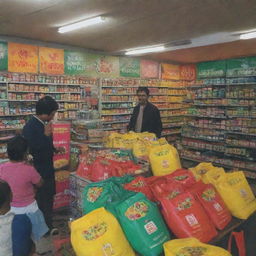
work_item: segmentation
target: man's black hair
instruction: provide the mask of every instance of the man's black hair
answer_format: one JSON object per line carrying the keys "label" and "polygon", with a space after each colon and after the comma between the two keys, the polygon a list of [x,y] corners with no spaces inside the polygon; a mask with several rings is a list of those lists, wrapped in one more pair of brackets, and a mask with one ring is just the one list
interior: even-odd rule
{"label": "man's black hair", "polygon": [[58,103],[53,98],[49,96],[46,96],[42,98],[36,103],[36,114],[39,115],[44,115],[42,114],[50,115],[53,111],[57,111],[59,107],[58,108]]}
{"label": "man's black hair", "polygon": [[0,180],[0,209],[6,202],[11,200],[11,189],[9,185],[9,184],[2,180]]}
{"label": "man's black hair", "polygon": [[149,92],[150,93],[148,88],[146,87],[139,87],[137,90],[137,94],[140,92],[144,92],[148,95],[146,96],[149,96]]}
{"label": "man's black hair", "polygon": [[25,138],[20,135],[18,135],[13,138],[7,143],[7,150],[8,156],[11,161],[23,161],[28,148],[28,144]]}

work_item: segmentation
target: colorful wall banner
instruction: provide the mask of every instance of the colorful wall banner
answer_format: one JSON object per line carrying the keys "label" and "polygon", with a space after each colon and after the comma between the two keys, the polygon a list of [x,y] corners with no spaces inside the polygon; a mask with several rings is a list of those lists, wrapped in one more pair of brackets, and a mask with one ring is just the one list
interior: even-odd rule
{"label": "colorful wall banner", "polygon": [[125,77],[140,77],[140,60],[135,58],[121,57],[119,59],[120,65],[120,76]]}
{"label": "colorful wall banner", "polygon": [[40,73],[57,75],[61,75],[64,74],[64,51],[63,49],[59,49],[43,47],[39,47],[40,70]]}
{"label": "colorful wall banner", "polygon": [[62,123],[54,123],[52,124],[53,134],[53,143],[55,147],[61,147],[65,148],[65,152],[64,154],[60,154],[54,155],[53,162],[54,160],[54,165],[55,169],[62,169],[66,167],[69,163],[70,155],[70,133],[71,127],[70,123],[64,123],[60,122]]}
{"label": "colorful wall banner", "polygon": [[159,63],[154,61],[148,60],[141,60],[140,65],[140,70],[141,78],[159,78]]}
{"label": "colorful wall banner", "polygon": [[180,78],[180,67],[179,65],[167,64],[163,64],[162,62],[161,67],[161,77],[162,79],[179,80]]}
{"label": "colorful wall banner", "polygon": [[248,76],[256,76],[256,57],[247,57],[243,58],[231,59],[227,60],[227,77],[231,77]]}
{"label": "colorful wall banner", "polygon": [[226,60],[222,60],[218,61],[214,61],[198,63],[197,66],[197,78],[203,78],[220,77],[224,77],[226,74]]}
{"label": "colorful wall banner", "polygon": [[64,51],[65,74],[70,75],[81,75],[86,73],[87,65],[87,60],[86,53],[79,52],[67,50]]}
{"label": "colorful wall banner", "polygon": [[14,43],[8,43],[8,71],[11,72],[18,72],[33,73],[37,73],[38,71],[38,46],[22,44]]}
{"label": "colorful wall banner", "polygon": [[119,77],[119,59],[118,57],[110,56],[87,54],[87,70],[86,75],[93,77],[101,77],[114,78]]}
{"label": "colorful wall banner", "polygon": [[192,64],[190,65],[181,65],[180,68],[180,79],[182,80],[191,81],[196,80],[196,66]]}
{"label": "colorful wall banner", "polygon": [[8,68],[8,47],[6,42],[0,42],[0,71],[6,71]]}

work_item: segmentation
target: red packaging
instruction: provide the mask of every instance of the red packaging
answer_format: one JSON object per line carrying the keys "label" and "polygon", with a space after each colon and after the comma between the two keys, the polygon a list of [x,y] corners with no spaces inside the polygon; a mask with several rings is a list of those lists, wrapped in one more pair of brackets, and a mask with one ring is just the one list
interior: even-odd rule
{"label": "red packaging", "polygon": [[90,176],[90,180],[95,182],[98,181],[104,180],[109,178],[113,176],[112,173],[113,173],[112,171],[111,162],[105,159],[101,158],[97,158],[91,166],[90,169],[91,169]]}
{"label": "red packaging", "polygon": [[134,180],[129,183],[124,185],[124,187],[125,189],[137,192],[140,192],[144,194],[149,200],[153,201],[154,199],[154,197],[144,177],[143,176],[139,176],[134,179]]}
{"label": "red packaging", "polygon": [[189,188],[190,187],[196,183],[196,180],[193,174],[193,173],[186,169],[177,169],[176,171],[172,173],[165,176],[164,177],[169,181],[173,181],[180,184],[181,185],[185,188]]}
{"label": "red packaging", "polygon": [[165,219],[169,227],[178,238],[194,237],[205,243],[209,242],[211,239],[217,235],[217,231],[201,205],[194,197],[191,193],[186,192],[179,195],[172,199],[165,198],[161,198],[162,211]]}
{"label": "red packaging", "polygon": [[225,228],[228,224],[231,221],[232,217],[224,202],[221,197],[216,190],[213,185],[209,184],[205,184],[199,181],[196,185],[191,188],[191,191],[196,197],[202,205],[205,210],[217,229],[221,230]]}

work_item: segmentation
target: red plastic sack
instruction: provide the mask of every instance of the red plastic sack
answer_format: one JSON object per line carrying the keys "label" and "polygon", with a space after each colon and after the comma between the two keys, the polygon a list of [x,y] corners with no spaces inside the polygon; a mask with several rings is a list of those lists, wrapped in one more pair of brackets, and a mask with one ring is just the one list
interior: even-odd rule
{"label": "red plastic sack", "polygon": [[178,238],[194,237],[205,243],[209,242],[211,239],[217,235],[217,231],[201,205],[194,197],[191,193],[186,192],[179,195],[172,199],[164,198],[160,200],[163,210],[163,214],[166,221],[169,227]]}
{"label": "red plastic sack", "polygon": [[205,184],[201,182],[199,182],[194,186],[192,188],[188,190],[193,193],[202,205],[205,210],[217,229],[221,230],[225,228],[231,220],[232,218],[231,213],[230,213],[221,197],[216,190],[213,185],[209,184]]}
{"label": "red plastic sack", "polygon": [[134,180],[129,183],[124,185],[124,187],[125,189],[137,192],[140,192],[144,194],[149,200],[153,201],[154,199],[153,195],[149,187],[146,182],[145,178],[141,176],[139,176],[134,179]]}
{"label": "red plastic sack", "polygon": [[165,176],[164,176],[167,180],[168,181],[173,181],[180,184],[181,185],[185,188],[189,188],[190,187],[196,183],[196,180],[193,174],[189,170],[185,169],[179,169],[174,172]]}
{"label": "red plastic sack", "polygon": [[182,186],[172,181],[171,183],[170,181],[168,182],[166,178],[163,177],[156,180],[150,186],[150,188],[153,194],[156,201],[160,201],[163,198],[171,199],[184,192],[184,190]]}
{"label": "red plastic sack", "polygon": [[91,166],[90,180],[93,181],[101,181],[109,178],[113,176],[113,169],[114,169],[112,165],[111,166],[111,162],[105,159],[101,158],[97,158]]}
{"label": "red plastic sack", "polygon": [[90,174],[91,169],[90,171],[90,165],[89,165],[84,162],[80,162],[80,163],[76,171],[76,174],[81,177],[88,178],[89,178],[91,173]]}
{"label": "red plastic sack", "polygon": [[239,231],[241,232],[232,232],[229,238],[228,245],[228,250],[231,254],[232,252],[232,239],[234,238],[236,243],[237,249],[238,247],[239,256],[246,256],[246,248],[245,244],[244,231]]}

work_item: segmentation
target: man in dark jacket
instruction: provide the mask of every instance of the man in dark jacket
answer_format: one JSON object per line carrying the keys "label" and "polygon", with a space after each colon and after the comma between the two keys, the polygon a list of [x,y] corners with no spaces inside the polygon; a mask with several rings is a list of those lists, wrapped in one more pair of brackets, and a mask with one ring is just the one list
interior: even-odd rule
{"label": "man in dark jacket", "polygon": [[144,131],[150,132],[155,134],[158,138],[161,137],[162,128],[162,124],[159,109],[148,101],[149,95],[149,89],[146,87],[139,87],[137,91],[137,97],[138,95],[139,104],[134,108],[128,127],[129,132],[131,130],[137,132],[146,132]]}
{"label": "man in dark jacket", "polygon": [[23,136],[27,139],[29,147],[29,151],[33,158],[33,163],[35,168],[40,174],[44,181],[43,186],[39,188],[36,197],[38,205],[40,209],[43,213],[47,224],[50,230],[52,227],[52,220],[53,202],[55,191],[55,179],[53,161],[53,157],[54,153],[62,152],[62,149],[55,149],[53,145],[52,132],[52,126],[51,121],[54,117],[55,114],[58,109],[58,105],[56,101],[49,96],[45,96],[36,103],[36,113],[26,124],[23,129]]}

